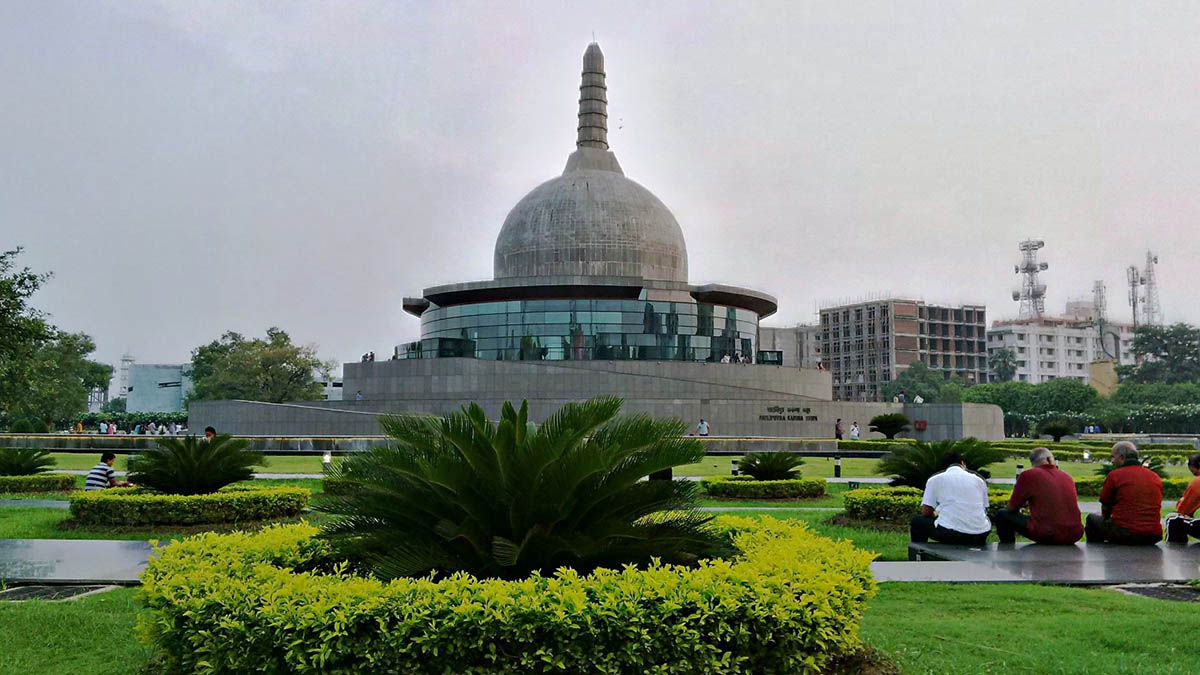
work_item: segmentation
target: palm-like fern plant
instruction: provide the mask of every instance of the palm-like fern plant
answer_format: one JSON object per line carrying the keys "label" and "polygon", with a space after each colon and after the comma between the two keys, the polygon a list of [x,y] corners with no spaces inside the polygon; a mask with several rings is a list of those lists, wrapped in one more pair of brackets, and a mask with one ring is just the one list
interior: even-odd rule
{"label": "palm-like fern plant", "polygon": [[747,453],[739,464],[741,472],[751,476],[758,480],[785,480],[799,477],[798,467],[805,462],[802,458],[792,453],[786,452],[756,452],[754,453]]}
{"label": "palm-like fern plant", "polygon": [[57,463],[48,451],[29,448],[0,448],[0,476],[15,476],[32,475],[44,472]]}
{"label": "palm-like fern plant", "polygon": [[166,493],[187,495],[212,493],[227,485],[252,478],[255,466],[266,466],[265,456],[262,452],[246,450],[249,443],[246,439],[234,439],[225,433],[208,440],[194,436],[156,439],[157,445],[131,457],[128,464],[130,481],[137,485]]}
{"label": "palm-like fern plant", "polygon": [[653,472],[701,460],[705,452],[699,441],[682,437],[686,425],[676,420],[656,420],[644,415],[618,417],[622,399],[599,396],[583,403],[568,403],[538,427],[529,423],[527,402],[518,409],[506,402],[496,425],[476,403],[444,417],[406,416],[385,418],[381,425],[396,443],[348,458],[331,474],[353,488],[327,498],[318,509],[339,517],[321,533],[340,555],[361,562],[380,578],[466,571],[481,577],[521,578],[534,571],[550,573],[562,565],[584,572],[595,568],[647,563],[653,558],[684,564],[732,552],[727,540],[706,526],[711,517],[695,510],[698,485],[687,481],[642,481]]}
{"label": "palm-like fern plant", "polygon": [[955,451],[962,454],[968,470],[975,472],[986,478],[991,475],[983,468],[990,464],[1003,461],[1006,456],[1005,451],[993,447],[990,443],[973,438],[967,438],[955,441],[923,442],[892,445],[876,466],[876,473],[892,476],[892,486],[907,486],[923,489],[931,476],[944,470],[943,459],[947,452]]}

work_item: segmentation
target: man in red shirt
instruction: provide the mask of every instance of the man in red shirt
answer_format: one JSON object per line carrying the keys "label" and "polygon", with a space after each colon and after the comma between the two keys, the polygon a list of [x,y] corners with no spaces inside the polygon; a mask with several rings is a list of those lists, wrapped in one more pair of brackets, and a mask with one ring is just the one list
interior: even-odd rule
{"label": "man in red shirt", "polygon": [[1113,445],[1111,455],[1114,468],[1108,475],[1102,488],[1100,498],[1102,514],[1088,514],[1086,521],[1086,531],[1088,543],[1108,542],[1117,544],[1154,545],[1162,539],[1161,513],[1162,495],[1162,482],[1158,475],[1141,465],[1136,445],[1128,441],[1121,441]]}
{"label": "man in red shirt", "polygon": [[1189,536],[1200,539],[1200,518],[1195,518],[1196,511],[1200,506],[1200,454],[1193,454],[1188,461],[1188,468],[1195,477],[1188,485],[1180,499],[1176,504],[1177,513],[1166,517],[1167,542],[1175,543],[1187,543]]}
{"label": "man in red shirt", "polygon": [[[1014,543],[1016,532],[1040,544],[1073,544],[1081,538],[1084,532],[1074,480],[1069,474],[1057,468],[1051,451],[1043,446],[1030,452],[1030,461],[1033,468],[1019,475],[1007,508],[999,511],[995,520],[996,530],[1001,543]],[[1028,503],[1031,516],[1025,516],[1019,512]]]}

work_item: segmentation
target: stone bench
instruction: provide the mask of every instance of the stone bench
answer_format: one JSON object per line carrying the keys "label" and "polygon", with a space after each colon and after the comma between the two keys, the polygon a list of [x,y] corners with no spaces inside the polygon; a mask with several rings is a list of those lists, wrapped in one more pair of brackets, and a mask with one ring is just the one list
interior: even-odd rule
{"label": "stone bench", "polygon": [[[933,543],[909,543],[909,560],[929,563],[915,580],[938,581],[969,581],[972,574],[981,581],[1000,581],[1004,580],[1074,584],[1106,584],[1164,582],[1182,582],[1200,578],[1200,541],[1185,545],[1161,543],[1155,546],[1138,547],[1109,544],[1092,544],[1080,543],[1070,546],[1052,546],[1026,542],[1014,544],[990,543],[982,547],[970,547]],[[891,572],[899,577],[904,570],[918,570],[909,563],[899,563]],[[939,561],[956,563],[945,568],[946,578],[929,578],[938,574]]]}

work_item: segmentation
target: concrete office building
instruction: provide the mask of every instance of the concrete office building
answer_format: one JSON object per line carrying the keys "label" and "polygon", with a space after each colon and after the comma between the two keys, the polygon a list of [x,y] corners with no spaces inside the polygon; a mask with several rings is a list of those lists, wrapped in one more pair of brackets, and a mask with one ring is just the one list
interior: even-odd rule
{"label": "concrete office building", "polygon": [[822,368],[822,364],[820,343],[821,329],[818,324],[798,324],[793,326],[779,327],[759,326],[759,362],[774,364],[797,368]]}
{"label": "concrete office building", "polygon": [[918,300],[891,298],[827,307],[820,311],[820,347],[825,366],[832,373],[833,399],[845,401],[880,401],[884,387],[910,365],[919,361],[940,372],[948,379],[954,374],[971,384],[987,381],[985,308],[981,305],[948,306],[931,304]]}
{"label": "concrete office building", "polygon": [[140,364],[131,362],[128,366],[128,384],[126,390],[126,410],[130,412],[175,412],[184,410],[184,403],[193,386],[191,375],[192,371],[192,363],[180,364]]}
{"label": "concrete office building", "polygon": [[[764,364],[760,359],[760,320],[776,312],[776,299],[763,292],[721,284],[690,284],[685,239],[673,213],[650,191],[626,177],[607,141],[607,91],[604,57],[595,43],[584,52],[576,145],[560,175],[535,188],[510,210],[495,244],[493,279],[427,288],[419,297],[403,298],[403,310],[420,318],[420,339],[397,346],[392,360],[348,363],[344,365],[344,391],[363,393],[363,399],[274,405],[239,402],[194,403],[188,421],[194,428],[208,423],[233,433],[351,435],[378,434],[378,414],[404,412],[444,414],[474,400],[496,417],[505,400],[529,400],[532,418],[540,420],[568,402],[603,394],[623,396],[626,411],[681,418],[692,424],[706,418],[714,435],[831,437],[836,418],[863,424],[874,414],[903,408],[891,403],[849,404],[832,402],[830,373],[812,368]],[[952,405],[917,411],[928,419],[927,437],[1002,436],[1002,418],[996,406]]]}
{"label": "concrete office building", "polygon": [[[1136,362],[1131,350],[1134,333],[1133,325],[1116,322],[1105,322],[1105,336],[1103,349],[1093,306],[1088,303],[1069,303],[1064,317],[1042,317],[996,321],[987,332],[987,347],[989,355],[998,349],[1009,348],[1015,353],[1017,366],[1015,380],[1033,383],[1038,383],[1059,378],[1068,378],[1090,384],[1090,366],[1092,362],[1111,358],[1118,365],[1132,365]],[[990,373],[991,382],[997,380],[995,373]]]}

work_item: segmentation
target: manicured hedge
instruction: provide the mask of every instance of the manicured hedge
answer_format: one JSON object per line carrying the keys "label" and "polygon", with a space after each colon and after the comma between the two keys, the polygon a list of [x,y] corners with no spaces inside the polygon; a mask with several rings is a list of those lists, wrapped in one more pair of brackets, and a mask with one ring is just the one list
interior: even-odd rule
{"label": "manicured hedge", "polygon": [[67,491],[75,489],[75,480],[73,475],[45,473],[21,476],[0,476],[0,494],[7,493]]}
{"label": "manicured hedge", "polygon": [[[1077,494],[1081,497],[1099,497],[1107,476],[1091,476],[1089,477],[1075,479]],[[1162,480],[1163,486],[1163,500],[1179,499],[1192,479],[1188,478],[1168,478]]]}
{"label": "manicured hedge", "polygon": [[169,672],[236,673],[520,673],[543,672],[614,673],[818,673],[835,656],[860,648],[859,625],[865,602],[876,590],[869,568],[873,554],[815,535],[800,521],[722,517],[714,523],[730,532],[743,555],[731,560],[706,561],[696,568],[654,564],[648,568],[599,569],[585,576],[564,568],[551,577],[536,575],[518,581],[482,580],[460,573],[438,580],[401,578],[388,583],[369,578],[302,571],[324,552],[312,538],[317,530],[309,525],[277,526],[254,534],[200,535],[158,549],[142,578],[141,602],[150,610],[139,619],[139,636],[157,649]]}
{"label": "manicured hedge", "polygon": [[714,476],[703,479],[702,483],[708,495],[721,498],[748,499],[796,499],[820,497],[826,493],[827,484],[824,478],[807,478],[759,481],[750,476]]}
{"label": "manicured hedge", "polygon": [[[868,520],[877,520],[905,522],[920,513],[923,491],[915,488],[907,487],[873,487],[847,491],[844,495],[845,514],[853,518]],[[1011,496],[1011,490],[989,488],[989,498],[988,517],[994,518],[997,511],[1006,507]]]}
{"label": "manicured hedge", "polygon": [[843,440],[836,441],[838,450],[861,450],[886,451],[888,445],[897,444],[911,444],[916,442],[916,439],[902,438],[889,439],[883,438],[875,439]]}
{"label": "manicured hedge", "polygon": [[292,487],[270,488],[245,488],[229,487],[215,493],[199,495],[172,495],[156,493],[136,488],[118,488],[78,493],[70,498],[70,510],[74,521],[83,524],[124,526],[137,525],[184,525],[257,521],[298,515],[307,505],[310,495],[309,489]]}

